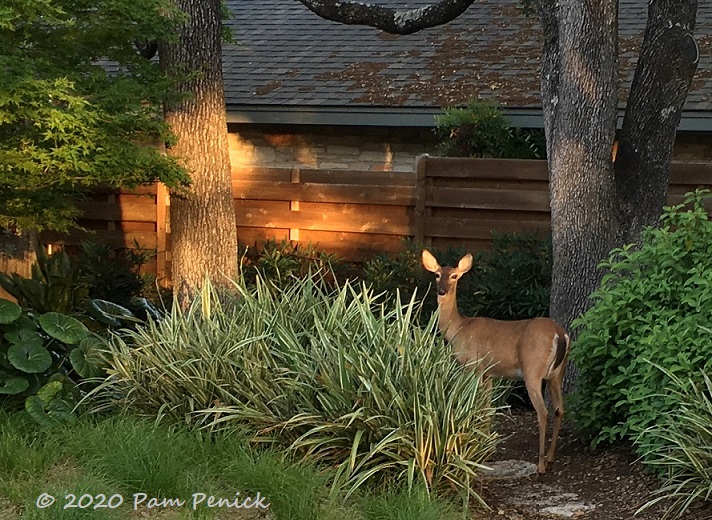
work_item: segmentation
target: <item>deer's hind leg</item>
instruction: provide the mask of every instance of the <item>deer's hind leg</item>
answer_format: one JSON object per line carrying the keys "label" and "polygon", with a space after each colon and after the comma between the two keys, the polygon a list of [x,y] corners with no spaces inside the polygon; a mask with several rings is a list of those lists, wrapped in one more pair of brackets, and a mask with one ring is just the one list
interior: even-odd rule
{"label": "deer's hind leg", "polygon": [[545,447],[548,413],[541,389],[543,380],[536,378],[536,380],[525,379],[525,384],[530,400],[536,411],[539,431],[539,449],[537,470],[540,475],[546,472],[547,460],[545,456]]}
{"label": "deer's hind leg", "polygon": [[565,363],[552,375],[552,377],[547,384],[551,398],[554,416],[552,437],[547,457],[547,463],[553,463],[555,459],[555,454],[556,446],[564,414],[564,405],[563,392],[562,388]]}

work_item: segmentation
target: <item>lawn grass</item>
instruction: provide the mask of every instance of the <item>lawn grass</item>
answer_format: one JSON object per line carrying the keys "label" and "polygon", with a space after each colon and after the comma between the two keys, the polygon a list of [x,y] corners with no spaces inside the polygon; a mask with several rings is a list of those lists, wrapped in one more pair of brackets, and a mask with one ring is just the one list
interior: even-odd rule
{"label": "lawn grass", "polygon": [[[310,465],[292,461],[284,453],[254,449],[238,434],[212,436],[178,426],[156,425],[148,420],[130,417],[82,418],[71,426],[45,432],[23,413],[0,413],[0,518],[4,520],[22,519],[119,519],[158,518],[165,520],[184,519],[245,519],[269,518],[279,520],[430,520],[463,518],[463,511],[443,499],[431,499],[424,492],[388,491],[364,491],[344,501],[342,490],[331,486],[334,474]],[[257,496],[258,491],[269,506],[268,510],[206,507],[207,500],[193,510],[191,499],[195,492],[233,501]],[[63,508],[70,493],[87,503],[93,498],[93,505],[87,508]],[[115,509],[108,507],[93,509],[104,494],[106,506],[110,497],[123,497],[123,505]],[[44,492],[57,498],[53,505],[44,509],[37,508],[36,499]],[[151,497],[161,500],[174,500],[147,507]],[[134,498],[142,498],[146,494],[145,500],[134,509]],[[175,499],[185,500],[180,507]]]}

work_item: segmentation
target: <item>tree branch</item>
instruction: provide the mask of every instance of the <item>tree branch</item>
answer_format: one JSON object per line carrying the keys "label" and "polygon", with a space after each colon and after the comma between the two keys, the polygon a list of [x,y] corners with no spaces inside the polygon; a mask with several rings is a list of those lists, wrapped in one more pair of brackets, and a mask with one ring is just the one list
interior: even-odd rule
{"label": "tree branch", "polygon": [[324,19],[349,25],[367,25],[389,33],[402,35],[411,34],[427,28],[445,24],[458,17],[472,4],[475,0],[444,0],[421,8],[405,10],[398,10],[387,7],[351,1],[342,2],[337,0],[298,0],[314,13]]}
{"label": "tree branch", "polygon": [[[654,0],[649,3],[648,20],[640,54],[627,103],[615,167],[618,187],[623,202],[621,210],[627,214],[625,220],[631,223],[633,234],[643,226],[657,224],[661,209],[665,202],[669,176],[669,165],[672,155],[675,137],[688,91],[699,61],[699,51],[693,35],[696,20],[697,0]],[[641,208],[641,200],[650,202]]]}

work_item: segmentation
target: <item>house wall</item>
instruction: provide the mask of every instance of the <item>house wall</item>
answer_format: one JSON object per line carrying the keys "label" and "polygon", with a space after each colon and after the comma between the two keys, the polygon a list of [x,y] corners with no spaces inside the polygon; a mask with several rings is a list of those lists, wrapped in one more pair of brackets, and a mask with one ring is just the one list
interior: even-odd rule
{"label": "house wall", "polygon": [[414,170],[416,156],[425,153],[433,154],[437,143],[434,133],[430,129],[416,128],[347,127],[265,125],[229,125],[229,136],[231,163],[235,166],[255,166],[268,167],[386,171],[406,172]]}
{"label": "house wall", "polygon": [[678,134],[675,147],[673,153],[673,160],[684,162],[708,162],[712,161],[712,134],[705,133],[682,132]]}
{"label": "house wall", "polygon": [[[432,130],[425,128],[346,127],[300,125],[229,125],[229,135],[231,162],[235,166],[255,166],[266,167],[390,171],[404,172],[414,170],[416,156],[425,153],[435,155],[437,140]],[[673,160],[685,162],[712,161],[712,137],[708,134],[684,132],[679,134],[674,151]]]}

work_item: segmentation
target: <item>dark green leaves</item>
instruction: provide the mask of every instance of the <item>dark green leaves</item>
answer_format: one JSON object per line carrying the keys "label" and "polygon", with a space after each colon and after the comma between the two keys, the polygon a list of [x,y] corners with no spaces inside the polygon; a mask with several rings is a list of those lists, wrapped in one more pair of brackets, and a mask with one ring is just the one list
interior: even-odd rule
{"label": "dark green leaves", "polygon": [[22,311],[20,307],[16,304],[5,299],[0,299],[0,324],[7,324],[11,323],[20,317]]}
{"label": "dark green leaves", "polygon": [[20,394],[29,388],[29,382],[25,377],[11,375],[5,372],[0,372],[0,394],[9,395],[13,395]]}
{"label": "dark green leaves", "polygon": [[27,344],[17,344],[13,345],[9,348],[7,353],[8,361],[16,368],[26,373],[40,373],[45,371],[51,366],[52,362],[51,353],[40,344],[35,344],[29,343]]}
{"label": "dark green leaves", "polygon": [[[78,213],[70,196],[100,183],[116,186],[130,186],[161,180],[176,187],[188,180],[184,170],[172,159],[162,154],[155,143],[170,141],[172,137],[162,117],[161,103],[170,96],[171,86],[161,73],[157,64],[140,56],[133,45],[136,40],[172,39],[180,15],[170,0],[150,0],[137,3],[130,0],[112,0],[91,5],[68,1],[25,0],[5,5],[0,12],[0,119],[0,225],[13,222],[23,227],[66,229]],[[112,72],[108,75],[99,63],[110,59]]]}
{"label": "dark green leaves", "polygon": [[652,439],[648,428],[679,407],[678,395],[669,391],[673,378],[685,382],[690,374],[712,371],[712,343],[704,328],[712,327],[712,224],[702,203],[704,193],[698,192],[686,196],[685,204],[665,209],[660,227],[643,230],[640,247],[628,246],[614,250],[601,266],[607,273],[592,297],[594,304],[573,326],[583,326],[571,353],[580,373],[571,414],[580,427],[590,433],[593,446],[622,439],[639,440],[644,461],[654,445],[661,449],[661,438]]}
{"label": "dark green leaves", "polygon": [[39,322],[43,330],[52,337],[60,341],[69,345],[74,345],[80,342],[84,338],[88,336],[89,332],[87,328],[83,324],[73,317],[54,312],[50,312],[43,315],[39,318]]}

